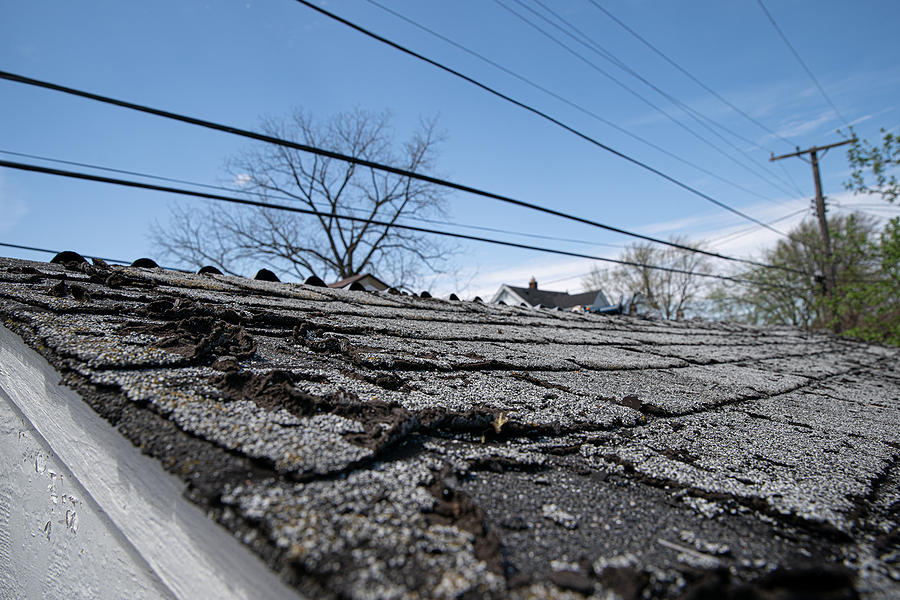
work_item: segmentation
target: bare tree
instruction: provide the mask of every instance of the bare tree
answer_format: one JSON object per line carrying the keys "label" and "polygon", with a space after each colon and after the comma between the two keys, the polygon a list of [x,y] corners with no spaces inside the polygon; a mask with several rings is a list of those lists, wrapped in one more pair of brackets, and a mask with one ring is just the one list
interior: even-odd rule
{"label": "bare tree", "polygon": [[[264,265],[280,273],[304,278],[310,274],[340,279],[370,271],[397,287],[409,286],[418,279],[423,269],[440,273],[449,249],[429,236],[391,227],[404,218],[445,216],[445,191],[433,184],[281,146],[261,143],[251,146],[225,163],[231,184],[237,186],[241,194],[266,203],[297,206],[322,213],[346,215],[365,219],[355,222],[322,215],[303,215],[274,209],[241,207],[211,202],[199,210],[196,204],[173,206],[169,227],[154,226],[152,233],[155,242],[167,255],[196,266],[211,264],[230,274]],[[263,118],[262,131],[266,135],[420,173],[433,171],[437,144],[443,139],[436,129],[436,119],[422,121],[412,137],[400,146],[396,143],[389,112],[373,113],[358,109],[338,114],[322,123],[300,108],[286,118]],[[376,226],[371,220],[389,224]]]}
{"label": "bare tree", "polygon": [[[689,309],[703,295],[706,285],[704,275],[711,272],[710,258],[702,254],[668,246],[638,243],[628,246],[618,259],[635,264],[624,265],[604,270],[595,265],[582,279],[582,285],[587,290],[603,289],[611,299],[620,296],[631,297],[640,294],[652,310],[665,319],[675,319],[679,312]],[[705,243],[691,244],[686,237],[672,236],[669,241],[680,245],[702,249]],[[650,265],[677,269],[684,272],[665,271],[636,265]]]}

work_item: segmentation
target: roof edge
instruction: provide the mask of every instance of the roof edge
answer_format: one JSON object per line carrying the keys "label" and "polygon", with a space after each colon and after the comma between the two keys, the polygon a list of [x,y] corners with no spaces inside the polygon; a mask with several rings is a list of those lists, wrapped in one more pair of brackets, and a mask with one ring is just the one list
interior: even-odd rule
{"label": "roof edge", "polygon": [[[93,507],[115,536],[132,548],[161,584],[160,597],[241,599],[255,596],[264,588],[268,597],[284,600],[303,598],[285,585],[257,556],[181,495],[186,484],[164,470],[158,462],[147,456],[92,410],[78,393],[60,384],[61,376],[44,358],[27,346],[15,333],[0,324],[0,401],[7,401],[34,430],[35,437],[47,447],[87,496],[86,509]],[[109,556],[111,562],[119,556]]]}

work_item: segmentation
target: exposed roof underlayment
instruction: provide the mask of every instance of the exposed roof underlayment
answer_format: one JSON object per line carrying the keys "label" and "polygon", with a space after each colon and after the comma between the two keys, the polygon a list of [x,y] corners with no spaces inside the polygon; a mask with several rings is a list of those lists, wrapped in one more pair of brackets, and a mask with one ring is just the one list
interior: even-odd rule
{"label": "exposed roof underlayment", "polygon": [[[4,325],[50,362],[68,388],[43,383],[17,400],[9,390],[10,364],[26,350],[8,350],[5,336],[0,361],[5,391],[96,505],[122,535],[150,591],[167,587],[178,597],[200,597],[170,584],[168,567],[134,541],[124,525],[133,511],[108,508],[182,494],[193,503],[168,521],[241,542],[304,596],[315,598],[595,597],[670,598],[699,593],[789,594],[809,590],[821,596],[885,598],[900,595],[900,523],[900,376],[897,349],[792,328],[663,321],[496,306],[145,269],[0,260],[0,312]],[[242,548],[178,527],[158,534],[170,547],[225,554],[220,560],[242,562]],[[81,432],[54,442],[48,428],[87,418],[86,406],[111,423],[101,438],[85,445]],[[133,487],[95,491],[83,477],[84,468],[120,483],[126,454],[142,461]],[[231,566],[196,577],[237,590]],[[82,525],[69,541],[88,539]],[[26,526],[7,519],[7,531]],[[182,481],[158,473],[157,464]],[[52,407],[75,416],[52,416]]]}

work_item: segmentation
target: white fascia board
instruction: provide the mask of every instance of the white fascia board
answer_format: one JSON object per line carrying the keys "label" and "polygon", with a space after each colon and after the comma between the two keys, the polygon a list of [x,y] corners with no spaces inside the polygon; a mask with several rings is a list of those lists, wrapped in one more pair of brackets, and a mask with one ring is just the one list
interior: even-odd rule
{"label": "white fascia board", "polygon": [[0,387],[0,599],[34,599],[38,598],[168,600],[175,598],[151,568],[79,484]]}
{"label": "white fascia board", "polygon": [[[530,309],[531,304],[529,303],[506,285],[503,284],[491,301],[491,303],[496,303],[502,300],[508,305],[517,306],[524,302]],[[510,301],[503,299],[508,297]]]}
{"label": "white fascia board", "polygon": [[367,291],[383,291],[389,288],[389,286],[383,282],[371,275],[367,275],[358,281],[365,287]]}
{"label": "white fascia board", "polygon": [[490,302],[492,303],[496,303],[503,294],[507,287],[505,284],[501,285],[497,292],[495,293]]}
{"label": "white fascia board", "polygon": [[[92,410],[75,391],[60,385],[60,376],[46,360],[24,344],[20,338],[0,324],[0,398],[21,418],[22,428],[45,448],[56,469],[69,474],[70,483],[82,494],[82,510],[93,510],[93,515],[81,514],[75,537],[86,543],[92,538],[84,529],[88,522],[104,523],[115,542],[80,548],[70,539],[52,552],[89,552],[93,560],[126,563],[121,552],[129,554],[134,565],[122,568],[153,571],[144,575],[136,597],[156,598],[249,600],[262,597],[280,600],[297,600],[300,596],[282,582],[258,557],[181,495],[186,485],[141,451]],[[0,534],[0,570],[12,565],[12,557],[2,555],[17,549],[8,542],[12,528],[23,524],[11,523],[13,508],[7,508],[5,521],[0,513],[0,526],[8,529]],[[78,578],[77,569],[55,573],[56,578]],[[0,462],[20,460],[4,453]],[[27,517],[28,498],[22,500],[27,512],[18,514]],[[0,500],[0,511],[9,503]],[[14,467],[3,463],[4,471]],[[60,586],[76,583],[61,581]]]}

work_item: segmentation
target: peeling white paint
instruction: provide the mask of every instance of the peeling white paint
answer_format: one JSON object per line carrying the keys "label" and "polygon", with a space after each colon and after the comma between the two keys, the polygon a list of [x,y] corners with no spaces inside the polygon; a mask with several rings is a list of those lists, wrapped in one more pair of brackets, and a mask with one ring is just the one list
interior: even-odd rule
{"label": "peeling white paint", "polygon": [[298,594],[286,587],[264,564],[181,495],[184,485],[141,452],[91,410],[75,392],[59,385],[60,377],[48,363],[6,328],[0,326],[0,598],[121,598],[246,599],[259,597],[262,589],[267,598],[296,599]]}

